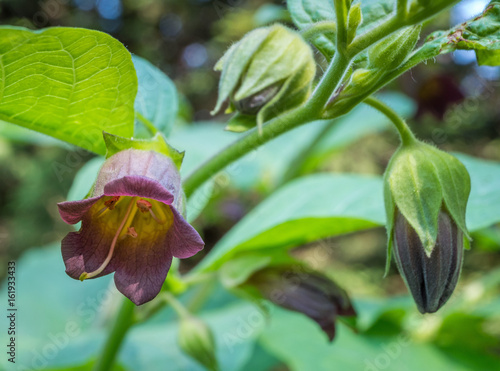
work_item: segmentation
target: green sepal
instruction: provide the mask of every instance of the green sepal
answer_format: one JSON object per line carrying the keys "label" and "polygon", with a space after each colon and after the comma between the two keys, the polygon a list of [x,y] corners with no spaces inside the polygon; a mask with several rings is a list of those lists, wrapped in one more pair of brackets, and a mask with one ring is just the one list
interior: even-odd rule
{"label": "green sepal", "polygon": [[273,118],[286,111],[298,106],[307,100],[311,92],[311,83],[314,77],[316,68],[315,65],[304,69],[293,75],[285,82],[279,91],[257,114],[257,125],[260,131],[261,131],[263,123]]}
{"label": "green sepal", "polygon": [[106,159],[121,151],[129,149],[135,149],[149,151],[154,151],[163,154],[172,159],[179,170],[181,166],[184,156],[184,152],[180,152],[178,151],[168,144],[163,134],[157,133],[152,139],[141,139],[127,138],[103,132],[104,139],[107,151],[106,154]]}
{"label": "green sepal", "polygon": [[[384,278],[388,275],[390,268],[392,255],[393,235],[394,224],[395,210],[395,204],[391,194],[391,191],[388,179],[389,170],[384,173],[384,180],[383,184],[384,188],[384,202],[386,214],[386,221],[387,243],[387,252],[385,269]],[[394,158],[393,156],[386,169],[391,169],[391,164]]]}
{"label": "green sepal", "polygon": [[455,157],[445,152],[439,150],[431,146],[427,145],[429,152],[433,154],[432,159],[436,167],[437,173],[442,189],[444,202],[447,210],[454,221],[467,239],[471,239],[466,226],[466,208],[471,188],[471,182],[469,173],[463,164]]}
{"label": "green sepal", "polygon": [[282,25],[277,24],[272,26],[252,31],[230,49],[216,65],[216,69],[222,70],[218,101],[212,114],[218,112],[223,104],[228,101],[230,110],[235,110],[248,117],[235,116],[234,121],[228,125],[228,130],[244,131],[252,127],[250,116],[254,116],[260,131],[263,122],[303,102],[308,95],[316,72],[316,65],[311,48],[304,40],[300,34]]}
{"label": "green sepal", "polygon": [[419,38],[421,29],[421,25],[408,27],[382,40],[369,49],[368,53],[369,65],[372,68],[377,69],[381,69],[385,71],[390,71],[395,69],[403,63],[413,50]]}
{"label": "green sepal", "polygon": [[[314,58],[310,47],[297,32],[291,30],[281,25],[274,25],[269,28],[269,33],[264,41],[249,63],[248,68],[240,85],[234,94],[234,100],[237,101],[244,99],[260,92],[268,87],[281,81],[284,81],[304,68],[310,68],[311,64],[315,66]],[[236,52],[232,55],[236,56]]]}
{"label": "green sepal", "polygon": [[347,44],[350,44],[355,37],[356,36],[356,32],[359,26],[362,22],[363,18],[362,19],[361,3],[357,3],[349,9],[347,27]]}
{"label": "green sepal", "polygon": [[232,116],[225,127],[226,132],[227,131],[235,132],[239,133],[247,131],[253,128],[257,125],[256,116],[254,115],[245,115],[238,112]]}
{"label": "green sepal", "polygon": [[442,190],[435,166],[429,158],[427,151],[423,150],[425,144],[416,142],[408,146],[401,147],[395,154],[387,175],[387,179],[392,197],[397,208],[415,231],[420,239],[427,255],[430,256],[436,242],[438,229],[438,215],[443,202]]}
{"label": "green sepal", "polygon": [[252,57],[266,39],[270,32],[270,28],[260,28],[253,31],[237,43],[232,46],[216,64],[214,70],[222,70],[219,86],[219,93],[217,102],[212,114],[219,112],[222,106],[228,99],[237,86]]}

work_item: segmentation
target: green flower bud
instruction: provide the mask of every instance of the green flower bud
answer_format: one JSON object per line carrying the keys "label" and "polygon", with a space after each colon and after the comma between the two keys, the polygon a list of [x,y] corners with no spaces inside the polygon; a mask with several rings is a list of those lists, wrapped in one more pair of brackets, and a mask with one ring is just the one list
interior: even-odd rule
{"label": "green flower bud", "polygon": [[384,194],[386,207],[388,239],[388,264],[393,244],[398,268],[422,313],[435,312],[448,300],[457,282],[461,264],[463,247],[468,245],[468,235],[465,219],[466,206],[470,191],[470,177],[463,164],[454,157],[422,142],[416,141],[411,144],[401,147],[393,156],[386,171],[384,179]]}
{"label": "green flower bud", "polygon": [[190,315],[181,317],[178,342],[182,351],[211,371],[219,370],[215,353],[216,347],[213,335],[209,327],[204,322],[197,318]]}
{"label": "green flower bud", "polygon": [[[316,67],[312,51],[310,47],[299,34],[281,25],[276,25],[257,29],[249,33],[241,40],[230,48],[216,65],[214,69],[222,71],[219,87],[219,97],[215,108],[211,114],[219,112],[224,103],[230,102],[230,107],[238,111],[240,115],[253,116],[254,123],[261,127],[262,123],[283,112],[299,105],[305,101],[309,95],[315,74]],[[240,121],[240,127],[248,127],[248,116],[242,126]]]}
{"label": "green flower bud", "polygon": [[394,70],[402,64],[410,53],[412,52],[419,38],[421,27],[420,25],[417,26],[409,27],[397,32],[374,45],[368,52],[369,63],[371,68],[382,69],[386,71]]}
{"label": "green flower bud", "polygon": [[356,34],[357,29],[362,22],[362,18],[361,5],[360,3],[356,3],[355,5],[351,7],[348,14],[347,35],[347,43],[350,44],[354,38]]}

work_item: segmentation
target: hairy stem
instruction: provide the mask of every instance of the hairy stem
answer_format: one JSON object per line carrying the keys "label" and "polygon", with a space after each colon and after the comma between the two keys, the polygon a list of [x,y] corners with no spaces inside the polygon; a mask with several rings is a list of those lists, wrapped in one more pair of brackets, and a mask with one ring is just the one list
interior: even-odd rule
{"label": "hairy stem", "polygon": [[322,21],[317,23],[316,23],[300,32],[303,38],[307,40],[314,41],[316,37],[321,35],[330,33],[335,34],[337,29],[336,23],[331,21]]}
{"label": "hairy stem", "polygon": [[368,105],[377,110],[386,116],[393,124],[397,130],[400,136],[403,145],[410,145],[416,141],[414,134],[402,118],[391,108],[384,103],[377,99],[373,97],[368,97],[362,102]]}

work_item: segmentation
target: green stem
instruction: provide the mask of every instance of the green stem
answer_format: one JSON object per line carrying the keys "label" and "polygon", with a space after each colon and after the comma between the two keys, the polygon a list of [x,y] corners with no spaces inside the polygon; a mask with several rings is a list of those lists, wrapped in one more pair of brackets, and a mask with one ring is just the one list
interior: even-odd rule
{"label": "green stem", "polygon": [[139,120],[146,128],[150,133],[153,137],[158,131],[158,129],[145,117],[140,113],[138,112],[136,112],[136,116]]}
{"label": "green stem", "polygon": [[348,54],[351,58],[377,42],[383,38],[391,34],[397,30],[405,25],[397,16],[392,16],[384,22],[355,38],[348,48]]}
{"label": "green stem", "polygon": [[397,13],[398,17],[403,18],[405,18],[407,13],[407,0],[397,0]]}
{"label": "green stem", "polygon": [[367,97],[363,102],[368,105],[384,114],[394,125],[399,133],[403,145],[407,146],[415,142],[416,138],[411,130],[402,118],[391,108],[384,103],[377,99],[373,97]]}
{"label": "green stem", "polygon": [[335,34],[337,29],[335,22],[329,21],[323,21],[312,24],[313,25],[305,29],[300,32],[303,38],[307,40],[314,41],[316,37],[322,35],[330,33]]}
{"label": "green stem", "polygon": [[319,131],[319,132],[308,145],[301,150],[297,154],[290,162],[291,166],[287,170],[284,175],[280,183],[280,184],[284,184],[293,179],[297,177],[300,171],[303,167],[305,163],[309,156],[319,143],[325,136],[336,124],[337,120],[333,119],[325,125],[323,129]]}
{"label": "green stem", "polygon": [[345,55],[347,48],[347,15],[348,11],[346,3],[346,0],[334,0],[334,4],[337,23],[337,40],[336,45],[337,53],[341,53],[341,54]]}
{"label": "green stem", "polygon": [[177,300],[175,296],[168,292],[163,292],[160,294],[162,299],[172,307],[177,314],[179,318],[186,318],[191,316],[190,312],[184,306],[181,302]]}
{"label": "green stem", "polygon": [[101,354],[93,368],[93,371],[107,371],[111,370],[123,340],[127,331],[134,324],[133,313],[134,315],[135,304],[129,300],[125,298],[120,308],[110,333],[109,334]]}

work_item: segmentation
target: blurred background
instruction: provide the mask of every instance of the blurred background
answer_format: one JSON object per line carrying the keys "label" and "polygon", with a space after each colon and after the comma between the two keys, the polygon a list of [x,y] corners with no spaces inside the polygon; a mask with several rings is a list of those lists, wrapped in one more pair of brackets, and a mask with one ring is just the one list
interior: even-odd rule
{"label": "blurred background", "polygon": [[[284,1],[242,0],[0,0],[0,24],[21,26],[36,29],[57,26],[85,27],[107,32],[122,42],[130,52],[146,59],[158,67],[174,81],[180,96],[179,126],[216,126],[228,119],[223,116],[214,118],[209,115],[217,96],[218,73],[213,71],[214,64],[229,46],[251,30],[277,21],[293,26]],[[459,152],[490,160],[500,161],[500,69],[496,67],[477,67],[474,52],[461,51],[439,57],[415,68],[387,87],[386,91],[395,92],[409,123],[419,137],[448,151]],[[55,204],[66,199],[75,174],[93,155],[61,145],[54,140],[11,128],[8,124],[0,122],[0,279],[5,276],[6,260],[19,260],[27,250],[58,241],[71,229],[60,220]],[[387,278],[383,279],[386,240],[385,229],[377,229],[335,238],[304,246],[294,251],[295,256],[306,258],[325,245],[331,253],[321,263],[322,270],[328,272],[354,297],[407,297],[406,289],[394,266]],[[466,354],[484,354],[484,363],[474,363],[463,356],[463,370],[499,370],[500,343],[500,321],[485,314],[500,309],[498,294],[482,313],[454,312],[447,322],[429,323],[418,331],[423,342],[433,342],[453,358],[460,352],[453,338],[463,340]],[[221,181],[203,214],[195,220],[195,225],[208,245],[204,252],[182,263],[181,270],[186,271],[199,262],[221,236],[280,184],[268,171],[257,173],[251,184],[238,181]],[[312,161],[298,170],[298,175],[321,171],[373,174],[382,174],[398,143],[397,135],[380,124],[376,129],[356,133],[333,149],[322,154],[321,161]],[[500,279],[500,225],[474,232],[473,250],[467,252],[459,290],[464,293],[487,276],[497,290]],[[367,329],[368,336],[394,336],[399,334],[411,303],[386,301],[386,307]],[[425,25],[423,35],[438,29],[446,29],[481,12],[489,1],[465,0]],[[248,370],[285,370],[301,368],[272,347],[267,349],[262,345],[280,339],[269,335],[253,351],[255,364],[247,363]],[[322,55],[316,53],[320,68],[325,65]],[[469,344],[468,336],[474,336],[478,344]],[[459,369],[444,365],[442,370]]]}

